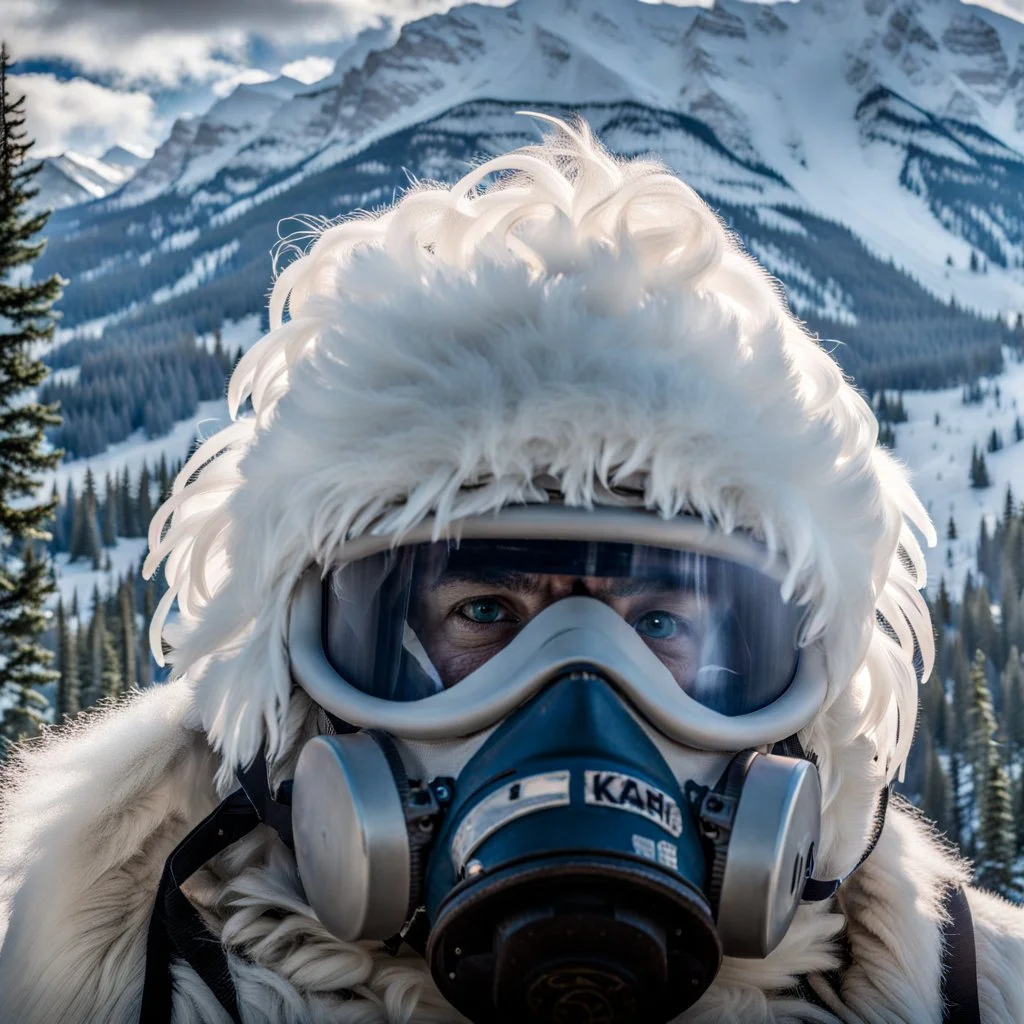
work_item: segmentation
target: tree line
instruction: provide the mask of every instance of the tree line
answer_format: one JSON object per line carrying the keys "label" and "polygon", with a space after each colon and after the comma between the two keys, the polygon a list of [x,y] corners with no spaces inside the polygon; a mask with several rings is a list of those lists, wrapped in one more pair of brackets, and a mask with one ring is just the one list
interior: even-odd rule
{"label": "tree line", "polygon": [[49,430],[50,443],[64,450],[66,458],[84,458],[102,453],[109,445],[128,438],[135,430],[143,430],[148,439],[168,434],[174,423],[193,414],[199,401],[222,398],[231,369],[242,353],[227,354],[218,331],[212,352],[197,344],[194,333],[147,346],[143,353],[135,346],[110,346],[82,352],[79,378],[68,382],[47,381],[40,390],[40,401],[60,404],[63,423]]}
{"label": "tree line", "polygon": [[[1024,612],[1024,510],[1008,488],[1001,517],[992,528],[982,519],[977,550],[977,575],[969,572],[958,600],[953,600],[943,578],[931,606],[936,639],[936,662],[932,673],[920,692],[920,719],[904,787],[953,844],[974,860],[978,884],[1016,900],[1024,898]],[[951,517],[946,537],[956,537],[956,526]]]}
{"label": "tree line", "polygon": [[58,678],[53,701],[54,721],[58,723],[109,698],[117,698],[136,686],[143,688],[152,684],[159,676],[148,645],[147,627],[162,592],[156,580],[143,581],[137,569],[132,569],[118,578],[116,584],[106,596],[101,595],[98,585],[94,586],[88,608],[81,608],[76,593],[68,606],[58,601],[53,629],[47,639],[53,651]]}
{"label": "tree line", "polygon": [[[126,466],[105,475],[102,488],[98,486],[91,467],[87,467],[81,487],[77,489],[70,478],[61,493],[54,482],[51,497],[54,513],[49,525],[51,537],[49,547],[53,554],[68,553],[70,563],[83,559],[90,561],[95,569],[103,568],[103,548],[113,548],[118,538],[146,538],[152,513],[169,496],[171,486],[183,463],[182,459],[170,460],[162,453],[151,468],[148,460],[143,462],[136,476]],[[198,439],[193,439],[192,450],[198,443]]]}

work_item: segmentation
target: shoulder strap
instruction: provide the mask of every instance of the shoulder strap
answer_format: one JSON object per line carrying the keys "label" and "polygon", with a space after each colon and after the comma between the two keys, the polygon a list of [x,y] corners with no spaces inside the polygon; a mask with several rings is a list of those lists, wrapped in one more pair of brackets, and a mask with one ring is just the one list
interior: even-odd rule
{"label": "shoulder strap", "polygon": [[176,956],[187,962],[211,990],[235,1024],[242,1024],[235,989],[223,947],[210,933],[195,907],[181,890],[181,885],[211,858],[249,833],[261,822],[243,791],[235,791],[176,847],[166,861],[151,918],[147,942],[145,978],[139,1024],[172,1024],[172,1002],[171,961]]}
{"label": "shoulder strap", "polygon": [[[942,1024],[981,1024],[977,977],[976,951],[972,916],[963,886],[949,886],[944,897],[944,906],[947,916],[941,931],[942,946],[941,959],[941,996],[943,1008]],[[835,969],[819,977],[838,1000],[841,993],[842,977],[851,960],[849,943],[845,931],[840,936],[840,965]],[[819,995],[805,974],[797,980],[796,993],[807,1002],[827,1011],[834,1009]]]}
{"label": "shoulder strap", "polygon": [[949,886],[943,903],[948,916],[942,927],[942,971],[941,992],[944,1009],[943,1024],[981,1024],[975,940],[972,915],[963,886]]}
{"label": "shoulder strap", "polygon": [[290,818],[290,785],[284,783],[276,797],[271,793],[265,756],[262,749],[252,765],[237,774],[241,788],[230,795],[173,850],[165,863],[149,926],[140,1024],[171,1024],[172,988],[170,968],[174,956],[184,960],[210,989],[235,1024],[241,1024],[236,991],[222,943],[210,933],[194,905],[181,890],[181,886],[208,861],[264,823],[273,827],[288,845],[293,845]]}

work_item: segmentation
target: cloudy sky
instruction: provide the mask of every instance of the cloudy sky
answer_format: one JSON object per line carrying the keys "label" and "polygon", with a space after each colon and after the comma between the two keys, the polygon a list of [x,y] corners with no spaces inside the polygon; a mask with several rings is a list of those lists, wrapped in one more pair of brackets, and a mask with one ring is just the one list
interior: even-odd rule
{"label": "cloudy sky", "polygon": [[[0,0],[0,31],[15,59],[13,89],[28,96],[29,127],[36,142],[35,155],[46,155],[72,149],[95,156],[117,141],[150,150],[164,138],[176,116],[201,111],[240,82],[265,80],[283,72],[304,81],[314,81],[329,73],[335,59],[360,30],[376,25],[395,24],[451,7],[462,0]],[[1024,0],[976,0],[993,9],[1024,20]],[[669,0],[678,3],[699,2],[708,5],[712,0]],[[511,0],[477,0],[502,6]]]}

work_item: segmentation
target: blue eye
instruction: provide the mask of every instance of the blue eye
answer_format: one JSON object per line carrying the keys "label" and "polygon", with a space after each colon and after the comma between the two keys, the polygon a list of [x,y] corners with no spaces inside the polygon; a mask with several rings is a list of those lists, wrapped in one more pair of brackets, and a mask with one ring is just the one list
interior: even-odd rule
{"label": "blue eye", "polygon": [[672,638],[680,632],[682,624],[678,618],[664,611],[656,610],[647,613],[633,623],[633,627],[643,637],[660,640]]}
{"label": "blue eye", "polygon": [[475,623],[482,624],[488,624],[501,621],[503,617],[504,609],[498,601],[491,599],[480,599],[468,602],[461,606],[460,611],[464,617]]}

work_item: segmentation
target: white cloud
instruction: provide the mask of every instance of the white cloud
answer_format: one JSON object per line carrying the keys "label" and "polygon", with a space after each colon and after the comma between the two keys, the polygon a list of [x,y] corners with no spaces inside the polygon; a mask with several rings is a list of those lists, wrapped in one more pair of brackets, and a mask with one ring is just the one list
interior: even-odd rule
{"label": "white cloud", "polygon": [[[321,53],[387,18],[398,24],[460,5],[467,0],[166,0],[0,0],[3,11],[3,32],[15,59],[58,57],[79,65],[85,75],[114,75],[123,86],[174,86],[187,80],[209,83],[232,78],[249,63],[248,44],[255,34],[270,42],[283,61],[300,59],[310,48]],[[476,0],[485,4],[504,6],[512,0]]]}
{"label": "white cloud", "polygon": [[326,57],[320,56],[308,56],[285,64],[281,69],[281,73],[306,84],[313,84],[330,74],[334,66],[334,61]]}
{"label": "white cloud", "polygon": [[237,65],[213,54],[243,50],[246,34],[241,31],[224,33],[218,39],[202,32],[172,31],[131,32],[129,24],[123,25],[90,15],[89,6],[66,10],[64,19],[56,21],[48,5],[31,0],[1,0],[5,9],[4,34],[14,60],[57,57],[79,66],[86,75],[112,75],[127,86],[141,82],[172,86],[186,79],[208,81],[225,77],[237,70]]}
{"label": "white cloud", "polygon": [[91,155],[97,155],[117,141],[152,149],[158,137],[154,120],[154,102],[146,93],[113,90],[81,78],[62,81],[49,74],[23,74],[10,76],[9,83],[12,94],[26,94],[26,131],[36,142],[31,155],[38,157],[73,149]]}

